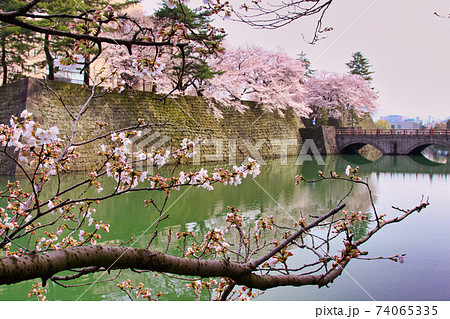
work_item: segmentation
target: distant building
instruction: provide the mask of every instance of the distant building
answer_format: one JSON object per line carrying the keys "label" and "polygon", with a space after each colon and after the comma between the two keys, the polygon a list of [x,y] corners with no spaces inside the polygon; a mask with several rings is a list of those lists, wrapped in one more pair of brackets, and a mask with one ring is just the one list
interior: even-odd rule
{"label": "distant building", "polygon": [[391,129],[419,129],[423,127],[423,121],[419,117],[415,118],[410,118],[405,116],[399,115],[389,115],[385,116],[381,116],[380,119],[387,121],[389,124]]}
{"label": "distant building", "polygon": [[402,121],[400,122],[389,122],[391,129],[420,129],[422,125],[416,122],[412,121]]}
{"label": "distant building", "polygon": [[400,115],[389,115],[387,116],[383,116],[379,118],[383,120],[384,120],[390,123],[398,122],[402,122],[403,121],[403,117]]}
{"label": "distant building", "polygon": [[[83,84],[84,80],[84,73],[82,72],[83,64],[77,64],[65,65],[61,64],[61,60],[57,58],[54,60],[54,64],[57,69],[54,74],[55,80],[59,81],[68,82],[79,84]],[[83,63],[85,59],[80,55],[73,56],[78,62]],[[47,67],[47,73],[48,71],[48,65]]]}

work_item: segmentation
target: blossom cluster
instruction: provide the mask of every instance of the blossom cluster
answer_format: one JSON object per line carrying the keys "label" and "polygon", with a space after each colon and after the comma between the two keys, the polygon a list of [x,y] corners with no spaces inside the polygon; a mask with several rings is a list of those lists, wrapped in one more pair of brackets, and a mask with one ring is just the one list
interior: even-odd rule
{"label": "blossom cluster", "polygon": [[25,222],[29,222],[33,216],[31,214],[25,211],[25,203],[32,194],[23,191],[18,180],[13,183],[8,181],[5,187],[5,191],[0,191],[0,197],[7,197],[7,204],[6,209],[0,206],[0,235],[5,233],[7,234],[15,229],[19,227],[19,223],[23,220]]}
{"label": "blossom cluster", "polygon": [[24,109],[19,118],[13,116],[10,121],[10,125],[0,124],[0,140],[1,146],[14,148],[14,152],[18,152],[17,160],[20,165],[42,171],[46,175],[42,178],[46,178],[50,175],[56,175],[58,171],[68,170],[71,159],[79,156],[74,147],[68,148],[64,158],[59,161],[55,160],[61,157],[64,145],[59,137],[59,129],[55,126],[48,129],[41,128],[40,125],[31,119],[33,114]]}
{"label": "blossom cluster", "polygon": [[[115,17],[115,10],[111,5],[107,5],[103,10],[99,10],[91,11],[87,13],[85,19],[75,18],[72,23],[71,21],[68,25],[70,31],[75,33],[86,34],[93,34],[97,32],[99,33],[103,31],[99,27],[99,23],[107,23],[111,21],[117,21]],[[90,21],[92,23],[86,23]]]}
{"label": "blossom cluster", "polygon": [[392,261],[398,262],[402,264],[404,263],[404,257],[405,255],[403,254],[401,255],[397,255],[391,259],[394,260]]}
{"label": "blossom cluster", "polygon": [[351,229],[355,222],[362,222],[370,220],[367,213],[363,213],[360,211],[356,212],[352,211],[348,212],[349,211],[343,211],[344,219],[338,221],[333,227],[334,228],[333,232],[336,233],[347,232],[352,233],[352,229]]}
{"label": "blossom cluster", "polygon": [[232,185],[236,186],[242,183],[242,178],[249,176],[255,177],[260,174],[260,166],[254,159],[250,158],[248,160],[248,164],[244,164],[240,166],[235,166],[230,170],[221,168],[213,170],[211,176],[209,175],[207,170],[203,168],[197,171],[186,173],[182,171],[179,173],[177,186],[185,185],[188,184],[204,188],[208,190],[213,190],[212,183],[220,183],[224,185]]}
{"label": "blossom cluster", "polygon": [[188,236],[195,237],[193,232],[192,231],[186,232],[185,232],[180,231],[176,233],[176,238],[179,239],[183,238],[187,238]]}
{"label": "blossom cluster", "polygon": [[143,283],[139,283],[136,287],[131,282],[131,280],[127,280],[117,284],[118,288],[123,291],[126,292],[131,299],[134,300],[131,295],[134,290],[134,295],[139,299],[145,299],[149,301],[156,300],[158,300],[161,295],[162,297],[163,293],[162,292],[154,293],[153,293],[152,289],[145,287]]}
{"label": "blossom cluster", "polygon": [[[136,187],[139,182],[143,182],[146,178],[147,173],[135,171],[129,163],[127,163],[127,159],[131,154],[131,137],[140,135],[141,131],[129,131],[131,132],[111,133],[111,141],[116,142],[117,146],[111,145],[101,145],[98,154],[106,156],[107,160],[105,166],[107,175],[114,178],[120,185],[118,189],[120,191]],[[99,193],[102,189],[99,183],[95,183],[95,184]],[[147,158],[149,154],[137,154],[141,158]]]}
{"label": "blossom cluster", "polygon": [[[231,294],[231,296],[237,296],[235,297],[231,297],[230,300],[250,301],[257,297],[261,293],[254,292],[254,290],[245,286],[243,286],[238,289],[233,290]],[[220,282],[214,290],[215,294],[215,300],[219,300],[219,299],[225,288],[226,287],[231,284],[230,280],[226,278],[221,278]]]}
{"label": "blossom cluster", "polygon": [[163,27],[158,30],[157,36],[163,41],[170,41],[173,45],[177,45],[183,42],[185,44],[186,44],[189,37],[188,33],[188,28],[181,22],[176,21],[172,24],[166,27]]}
{"label": "blossom cluster", "polygon": [[[111,133],[111,140],[116,145],[101,145],[101,150],[97,153],[106,157],[107,161],[105,165],[107,176],[114,178],[118,184],[117,191],[126,191],[136,187],[140,182],[149,181],[151,189],[156,189],[167,190],[170,188],[178,189],[182,186],[187,185],[191,185],[201,187],[209,190],[213,190],[212,184],[216,183],[238,185],[242,183],[242,179],[248,176],[255,177],[260,174],[260,166],[253,158],[248,158],[247,162],[239,166],[235,166],[231,169],[215,169],[210,176],[205,168],[192,172],[187,172],[181,171],[176,178],[166,178],[159,175],[149,177],[146,171],[139,171],[133,168],[132,163],[130,163],[129,158],[139,161],[147,161],[151,165],[157,164],[160,167],[168,163],[171,158],[180,162],[183,158],[189,158],[195,155],[195,146],[205,141],[205,139],[200,137],[196,142],[186,138],[182,140],[179,148],[161,148],[151,147],[148,153],[141,149],[132,153],[132,144],[131,137],[141,135],[141,131],[130,131],[132,132]],[[91,173],[92,183],[97,187],[98,191],[102,190],[101,186],[95,179],[95,174]]]}
{"label": "blossom cluster", "polygon": [[165,66],[165,65],[166,64],[159,60],[151,58],[151,57],[140,55],[138,55],[136,59],[133,60],[132,65],[135,69],[136,75],[137,75],[142,78],[146,76],[151,77],[153,77],[161,73]]}
{"label": "blossom cluster", "polygon": [[261,217],[259,218],[256,223],[256,229],[261,229],[266,230],[264,229],[272,230],[273,228],[274,218],[273,216],[269,216],[266,221],[263,217]]}
{"label": "blossom cluster", "polygon": [[227,214],[225,221],[231,224],[226,228],[226,230],[227,234],[230,230],[230,228],[238,228],[242,227],[243,222],[243,218],[242,215],[238,214],[240,213],[240,210],[235,208],[235,207],[228,206],[229,211]]}
{"label": "blossom cluster", "polygon": [[254,299],[261,294],[253,291],[255,290],[251,289],[253,288],[249,288],[244,286],[239,289],[239,290],[233,292],[236,293],[238,297],[236,298],[239,299],[241,301],[250,301]]}
{"label": "blossom cluster", "polygon": [[204,237],[204,241],[200,244],[199,248],[197,245],[193,245],[193,247],[188,248],[186,256],[202,253],[210,253],[214,254],[223,253],[227,252],[229,245],[225,240],[224,236],[223,238],[224,233],[221,229],[215,228],[214,230],[208,231]]}
{"label": "blossom cluster", "polygon": [[[0,125],[0,143],[6,153],[14,160],[23,173],[28,174],[32,190],[31,192],[25,192],[19,182],[7,183],[4,190],[0,192],[0,198],[6,198],[6,208],[0,207],[0,237],[9,239],[3,242],[2,249],[8,255],[18,256],[24,252],[22,248],[15,252],[10,251],[12,238],[22,230],[26,234],[36,235],[36,229],[43,227],[37,220],[39,214],[43,215],[49,212],[55,213],[54,207],[62,201],[57,198],[48,201],[48,209],[47,211],[44,202],[38,200],[42,185],[53,176],[69,169],[72,159],[79,156],[74,147],[68,147],[59,136],[59,129],[54,126],[47,129],[42,128],[38,123],[32,120],[32,114],[25,109],[18,117],[11,117],[9,125],[4,124]],[[62,247],[62,243],[56,244],[62,229],[58,228],[58,232],[44,231],[41,238],[37,240],[36,250],[55,249]],[[32,214],[33,203],[39,203],[38,214]],[[59,207],[61,213],[65,211]],[[11,152],[17,153],[16,157]]]}
{"label": "blossom cluster", "polygon": [[[35,247],[36,251],[57,250],[72,246],[79,246],[89,241],[94,246],[101,237],[101,235],[97,232],[101,230],[109,233],[110,225],[94,219],[91,215],[97,211],[91,207],[91,203],[85,202],[80,202],[69,205],[60,205],[63,201],[57,197],[52,200],[49,200],[47,204],[52,214],[57,214],[56,218],[64,221],[64,224],[56,226],[56,232],[50,231],[44,231],[43,236],[37,239],[36,240]],[[36,230],[42,227],[40,223],[31,223],[26,228],[26,233],[36,234]],[[75,231],[66,223],[72,222],[77,225],[75,229],[78,230],[78,240],[73,237]],[[93,230],[89,232],[80,228],[84,225],[87,220],[87,227],[93,226]],[[74,208],[78,210],[78,214],[73,213]],[[67,235],[63,236],[67,229],[69,231]]]}
{"label": "blossom cluster", "polygon": [[368,216],[366,213],[362,213],[361,211],[356,212],[352,211],[351,212],[345,211],[343,213],[346,219],[351,223],[352,223],[355,221],[361,222],[366,221],[367,221],[369,217]]}
{"label": "blossom cluster", "polygon": [[[267,262],[262,265],[263,268],[267,267],[274,268],[278,262],[284,264],[287,262],[288,258],[294,255],[294,253],[292,250],[288,250],[288,247],[284,247],[276,254],[270,258]],[[272,243],[275,247],[279,245],[278,241],[274,240]]]}
{"label": "blossom cluster", "polygon": [[361,178],[355,175],[358,173],[359,167],[358,165],[356,168],[352,168],[349,164],[346,168],[345,174],[351,179],[353,179],[357,181],[361,181]]}
{"label": "blossom cluster", "polygon": [[33,296],[35,296],[38,301],[44,301],[46,300],[46,296],[45,295],[47,292],[47,290],[43,288],[42,283],[38,282],[38,283],[32,285],[32,288],[29,293],[28,296],[30,298]]}
{"label": "blossom cluster", "polygon": [[353,258],[357,258],[361,255],[361,251],[355,246],[353,245],[348,241],[344,241],[344,243],[345,247],[341,250],[341,254],[340,256],[336,255],[334,257],[335,263],[332,264],[335,268],[336,266],[344,261],[348,261],[352,259]]}
{"label": "blossom cluster", "polygon": [[218,283],[215,279],[209,278],[209,280],[208,281],[200,280],[194,280],[186,284],[186,289],[191,290],[196,297],[197,300],[199,300],[201,294],[204,289],[210,290],[214,284],[216,287]]}

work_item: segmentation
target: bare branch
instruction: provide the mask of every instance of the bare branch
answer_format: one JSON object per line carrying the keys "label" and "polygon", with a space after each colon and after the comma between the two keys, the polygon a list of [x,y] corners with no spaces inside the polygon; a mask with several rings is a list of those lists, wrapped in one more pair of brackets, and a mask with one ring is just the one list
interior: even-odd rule
{"label": "bare branch", "polygon": [[302,227],[295,233],[265,255],[257,260],[247,263],[253,269],[260,265],[271,258],[273,256],[280,251],[289,244],[296,239],[302,234],[306,232],[306,231],[315,227],[323,221],[332,216],[344,208],[346,204],[341,204],[341,205],[332,210],[326,214],[317,219],[313,222],[304,227]]}

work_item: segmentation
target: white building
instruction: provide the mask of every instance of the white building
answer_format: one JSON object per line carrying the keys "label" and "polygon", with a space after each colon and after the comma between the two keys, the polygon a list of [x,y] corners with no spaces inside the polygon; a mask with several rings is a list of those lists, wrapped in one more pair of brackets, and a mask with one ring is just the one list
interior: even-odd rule
{"label": "white building", "polygon": [[403,121],[401,122],[389,122],[391,129],[419,129],[421,128],[421,124],[411,121]]}

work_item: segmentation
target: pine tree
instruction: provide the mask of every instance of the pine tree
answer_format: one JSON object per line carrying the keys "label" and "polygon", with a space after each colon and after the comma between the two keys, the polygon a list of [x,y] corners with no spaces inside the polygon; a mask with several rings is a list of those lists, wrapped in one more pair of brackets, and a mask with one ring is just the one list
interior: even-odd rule
{"label": "pine tree", "polygon": [[346,64],[349,69],[349,73],[361,75],[366,81],[371,82],[373,79],[371,75],[375,72],[374,71],[370,71],[371,66],[372,67],[369,63],[368,59],[364,57],[362,53],[361,52],[357,52],[352,54],[352,60]]}
{"label": "pine tree", "polygon": [[[371,75],[375,72],[370,70],[371,66],[369,63],[368,59],[364,57],[362,53],[358,51],[358,52],[352,54],[352,60],[346,64],[349,69],[350,74],[359,75],[370,84],[373,79]],[[359,117],[355,111],[354,106],[350,104],[347,115],[351,122],[351,126],[353,127],[360,121]],[[374,90],[373,86],[371,89]]]}
{"label": "pine tree", "polygon": [[[154,17],[167,26],[172,25],[179,22],[183,23],[191,32],[187,36],[190,38],[209,38],[209,46],[220,47],[226,35],[224,32],[218,32],[210,36],[207,36],[211,31],[209,27],[212,21],[211,12],[207,10],[191,9],[183,4],[178,4],[174,7],[170,7],[165,4],[155,13]],[[203,52],[199,54],[198,49],[193,45],[187,45],[184,49],[185,64],[182,70],[179,63],[174,63],[172,67],[172,76],[177,82],[183,70],[181,82],[177,86],[180,91],[185,91],[189,86],[193,87],[199,96],[203,94],[203,84],[205,80],[211,79],[216,75],[223,73],[223,72],[215,70],[206,62],[209,52]],[[182,59],[182,55],[176,53],[171,56],[176,60]]]}
{"label": "pine tree", "polygon": [[298,58],[302,63],[306,70],[305,75],[305,76],[309,78],[313,76],[315,71],[316,71],[311,68],[311,64],[310,60],[306,57],[306,53],[302,51],[300,52],[302,53],[298,54]]}
{"label": "pine tree", "polygon": [[[28,62],[27,56],[31,50],[35,47],[35,42],[32,37],[32,32],[18,27],[0,22],[0,73],[2,77],[2,85],[16,80],[22,77],[24,72],[30,72],[31,66]],[[0,11],[6,12],[17,9],[22,3],[16,0],[11,0],[9,1],[0,1]]]}

